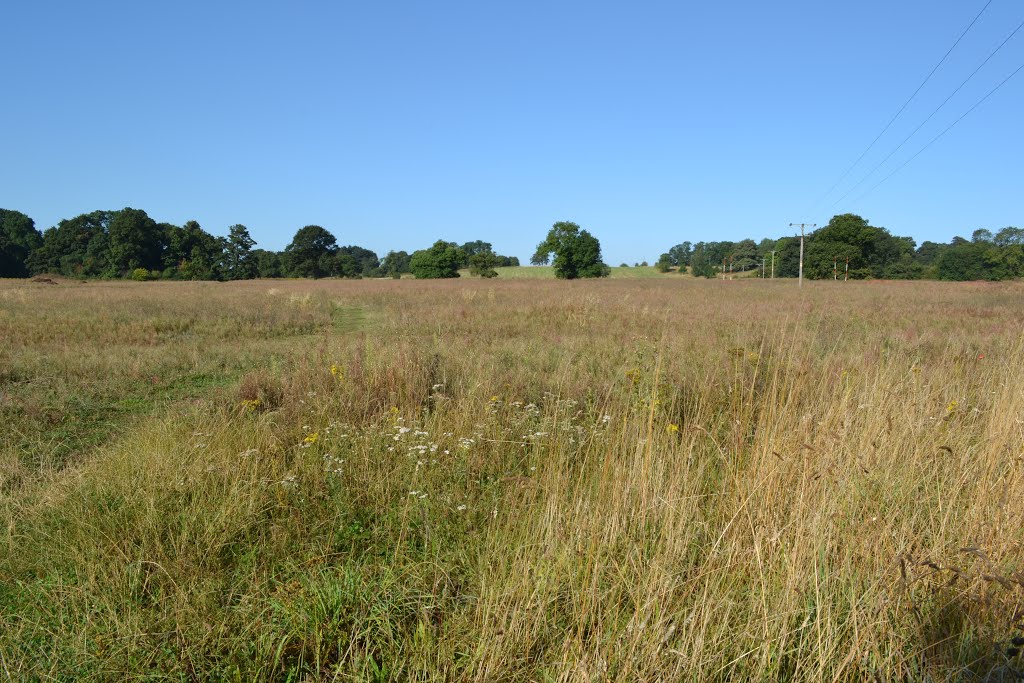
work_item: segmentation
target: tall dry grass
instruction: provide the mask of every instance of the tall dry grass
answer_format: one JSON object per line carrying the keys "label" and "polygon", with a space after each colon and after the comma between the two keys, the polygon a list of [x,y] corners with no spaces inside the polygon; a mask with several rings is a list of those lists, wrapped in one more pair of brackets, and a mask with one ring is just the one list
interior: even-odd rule
{"label": "tall dry grass", "polygon": [[[10,438],[3,452],[20,470],[0,498],[0,674],[16,680],[133,677],[251,680],[1013,680],[1019,667],[1024,413],[1021,285],[813,283],[801,292],[788,282],[605,281],[601,282],[290,282],[201,284],[2,285],[4,394],[38,401],[42,387],[58,387],[68,405],[92,367],[106,371],[105,389],[91,394],[100,406],[135,376],[119,369],[160,363],[165,377],[219,377],[178,392],[142,392],[138,411],[112,416],[113,427],[61,459],[25,459]],[[8,412],[8,422],[43,444],[56,428],[30,414]]]}

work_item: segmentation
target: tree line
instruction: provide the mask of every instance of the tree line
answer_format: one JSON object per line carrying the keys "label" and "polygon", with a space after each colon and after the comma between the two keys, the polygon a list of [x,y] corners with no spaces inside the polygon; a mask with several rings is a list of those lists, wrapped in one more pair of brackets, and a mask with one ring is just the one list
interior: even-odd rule
{"label": "tree line", "polygon": [[[974,230],[970,239],[956,236],[948,244],[926,241],[918,246],[912,238],[892,235],[886,228],[871,226],[867,220],[855,214],[841,214],[833,217],[828,224],[805,236],[804,275],[810,279],[842,278],[848,274],[849,279],[871,279],[1002,280],[1024,277],[1024,229],[1007,227],[995,232],[985,229]],[[717,277],[724,270],[735,272],[760,270],[763,263],[767,277],[774,256],[775,277],[797,277],[799,272],[800,236],[787,236],[777,239],[766,238],[759,242],[749,239],[732,242],[681,242],[661,255],[655,265],[661,273],[676,269],[704,277]]]}
{"label": "tree line", "polygon": [[[216,280],[286,277],[382,277],[453,278],[465,270],[479,277],[495,277],[498,267],[519,266],[518,258],[497,254],[490,243],[478,240],[461,244],[440,240],[419,252],[390,251],[381,259],[374,251],[355,245],[341,246],[331,232],[317,224],[300,228],[283,252],[259,249],[245,225],[230,225],[226,237],[214,236],[192,220],[181,226],[156,222],[143,210],[127,208],[115,211],[95,211],[62,221],[41,233],[27,214],[0,208],[0,277],[24,277],[47,273],[79,278],[106,278]],[[805,237],[804,275],[811,279],[827,279],[836,274],[854,279],[1000,280],[1024,277],[1024,229],[975,230],[969,239],[954,237],[948,244],[926,241],[918,246],[912,238],[897,236],[855,214],[841,214]],[[662,254],[654,266],[663,273],[673,270],[711,278],[724,271],[741,272],[764,268],[767,276],[773,263],[775,277],[796,277],[799,270],[800,237],[787,236],[777,239],[695,242],[683,241]],[[611,270],[602,260],[599,240],[574,222],[556,222],[531,258],[533,265],[553,265],[555,277],[566,279],[607,276]]]}
{"label": "tree line", "polygon": [[212,280],[233,280],[282,277],[399,277],[408,272],[419,278],[458,277],[462,268],[482,277],[495,277],[497,267],[519,266],[518,258],[497,254],[490,243],[478,240],[461,244],[439,241],[429,248],[411,253],[390,250],[382,259],[373,251],[356,245],[340,246],[332,233],[317,224],[300,228],[283,252],[259,249],[245,225],[230,225],[227,237],[215,236],[203,229],[197,221],[189,221],[182,226],[157,222],[143,210],[128,208],[115,211],[96,211],[60,221],[57,225],[40,233],[30,217],[18,211],[0,209],[0,278],[18,278],[46,273],[78,278],[106,278]]}

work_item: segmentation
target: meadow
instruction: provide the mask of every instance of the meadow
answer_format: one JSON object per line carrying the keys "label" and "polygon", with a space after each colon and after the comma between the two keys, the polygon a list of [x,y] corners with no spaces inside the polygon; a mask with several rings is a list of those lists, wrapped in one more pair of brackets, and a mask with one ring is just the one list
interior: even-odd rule
{"label": "meadow", "polygon": [[1021,283],[849,282],[740,279],[729,282],[668,276],[563,282],[545,279],[179,282],[0,281],[0,680],[453,681],[1018,681],[1024,640],[1024,287]]}

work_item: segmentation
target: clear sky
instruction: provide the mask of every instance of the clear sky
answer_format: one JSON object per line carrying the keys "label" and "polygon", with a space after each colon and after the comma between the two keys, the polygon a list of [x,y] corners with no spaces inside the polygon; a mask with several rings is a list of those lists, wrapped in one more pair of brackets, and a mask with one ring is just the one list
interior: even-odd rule
{"label": "clear sky", "polygon": [[[866,147],[987,1],[735,2],[405,2],[51,2],[5,2],[0,10],[0,207],[27,212],[42,230],[65,218],[96,209],[143,208],[159,222],[198,221],[215,235],[243,222],[262,248],[281,249],[299,227],[315,222],[331,230],[342,244],[411,251],[442,239],[491,241],[500,252],[526,259],[554,221],[574,220],[601,239],[606,262],[651,260],[677,242],[789,235],[788,222],[826,222],[834,213],[855,212],[901,236],[942,241],[985,227],[1024,226],[1024,72],[1020,73],[922,155],[861,200],[872,178],[839,204],[832,203],[926,117],[1024,18],[1024,3],[995,0],[908,109],[828,200],[818,200]],[[1024,62],[1023,29],[874,177],[880,180]]]}

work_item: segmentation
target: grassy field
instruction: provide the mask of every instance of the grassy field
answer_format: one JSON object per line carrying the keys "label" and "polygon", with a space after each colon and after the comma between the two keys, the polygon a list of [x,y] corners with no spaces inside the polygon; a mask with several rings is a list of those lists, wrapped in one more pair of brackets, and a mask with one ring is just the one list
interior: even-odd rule
{"label": "grassy field", "polygon": [[502,278],[495,280],[48,284],[0,282],[0,680],[791,681],[1018,680],[1024,607],[1024,285],[1008,284],[884,283],[696,280],[673,276],[581,282]]}

